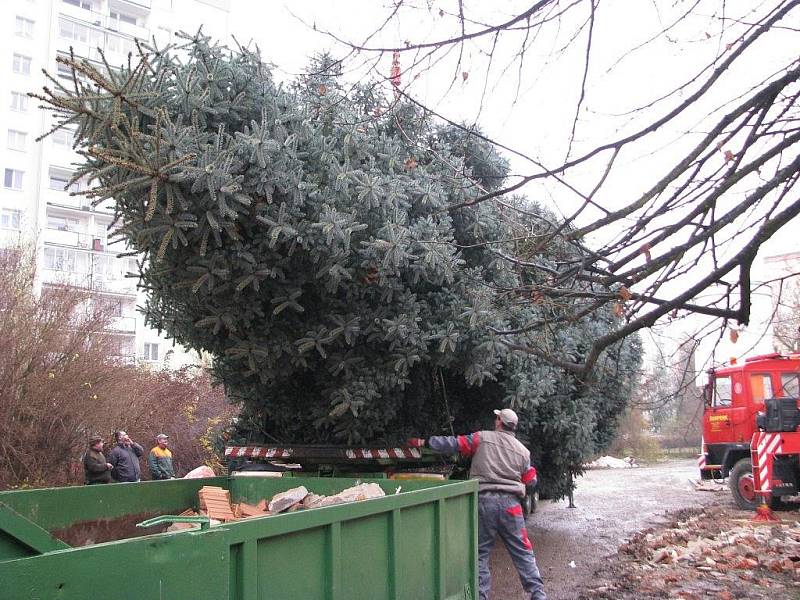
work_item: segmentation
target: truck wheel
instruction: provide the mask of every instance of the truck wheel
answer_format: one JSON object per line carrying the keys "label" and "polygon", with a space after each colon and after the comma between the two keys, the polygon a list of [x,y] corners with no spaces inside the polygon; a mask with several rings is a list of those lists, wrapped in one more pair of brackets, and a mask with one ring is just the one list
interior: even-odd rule
{"label": "truck wheel", "polygon": [[729,474],[729,485],[735,501],[738,507],[744,510],[753,510],[757,507],[758,499],[755,494],[755,486],[752,471],[751,462],[749,458],[742,458],[734,465]]}

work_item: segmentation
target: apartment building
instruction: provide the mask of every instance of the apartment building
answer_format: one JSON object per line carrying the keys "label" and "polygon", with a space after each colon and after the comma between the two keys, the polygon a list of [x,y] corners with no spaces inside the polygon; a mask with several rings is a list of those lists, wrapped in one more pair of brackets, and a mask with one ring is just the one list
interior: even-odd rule
{"label": "apartment building", "polygon": [[0,189],[0,246],[24,242],[35,243],[39,285],[69,284],[93,290],[95,297],[113,308],[115,317],[110,333],[118,342],[118,354],[124,362],[140,361],[157,366],[173,368],[197,361],[197,357],[148,328],[136,307],[143,305],[144,295],[136,286],[136,279],[126,276],[136,270],[136,257],[117,257],[126,247],[113,239],[113,215],[108,206],[92,207],[90,200],[68,193],[85,188],[90,182],[78,181],[65,190],[79,157],[72,149],[74,131],[62,129],[39,143],[34,139],[52,127],[51,116],[25,94],[40,90],[47,82],[42,70],[66,81],[73,77],[68,69],[56,62],[56,57],[71,52],[97,62],[101,50],[110,64],[124,64],[137,39],[155,39],[160,43],[168,42],[176,31],[194,32],[202,25],[204,33],[227,40],[230,0],[18,0],[0,3],[0,161],[3,179]]}

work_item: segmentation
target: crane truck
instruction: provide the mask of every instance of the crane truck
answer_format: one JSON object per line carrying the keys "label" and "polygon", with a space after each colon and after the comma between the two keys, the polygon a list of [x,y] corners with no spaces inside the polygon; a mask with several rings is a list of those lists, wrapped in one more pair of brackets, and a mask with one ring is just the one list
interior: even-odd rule
{"label": "crane truck", "polygon": [[728,478],[728,483],[736,503],[741,509],[754,509],[763,502],[774,508],[779,507],[787,497],[797,495],[800,488],[800,354],[788,355],[773,353],[746,358],[741,364],[733,360],[725,366],[709,370],[704,393],[703,436],[701,451],[698,462],[702,479]]}

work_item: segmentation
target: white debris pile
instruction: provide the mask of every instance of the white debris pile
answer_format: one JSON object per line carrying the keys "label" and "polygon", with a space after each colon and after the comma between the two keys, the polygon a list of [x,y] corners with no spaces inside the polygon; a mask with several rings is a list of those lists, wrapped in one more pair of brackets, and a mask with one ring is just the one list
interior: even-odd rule
{"label": "white debris pile", "polygon": [[[360,483],[328,497],[309,492],[305,486],[300,486],[275,494],[268,502],[265,497],[256,504],[249,504],[243,501],[232,502],[229,490],[215,486],[204,486],[198,491],[199,511],[188,509],[178,516],[208,516],[212,526],[248,518],[270,516],[279,514],[377,498],[385,496],[383,489],[377,483]],[[169,532],[199,528],[199,523],[176,523],[167,528]]]}
{"label": "white debris pile", "polygon": [[634,468],[639,466],[636,462],[634,458],[630,456],[620,459],[607,455],[606,455],[584,465],[584,467],[589,469],[598,468],[609,468],[613,469],[626,468]]}
{"label": "white debris pile", "polygon": [[305,486],[300,486],[275,495],[268,504],[268,511],[273,514],[282,512],[295,505],[301,503],[309,493]]}
{"label": "white debris pile", "polygon": [[381,497],[386,494],[377,483],[361,483],[330,496],[317,495],[308,491],[303,485],[275,495],[268,505],[268,509],[271,514],[276,514],[281,512],[302,509],[319,508],[332,505],[365,500]]}
{"label": "white debris pile", "polygon": [[305,508],[317,508],[350,502],[365,500],[384,496],[385,494],[381,487],[375,483],[363,483],[344,490],[336,495],[328,496],[318,496],[314,494],[309,494],[312,498],[306,498],[304,501]]}

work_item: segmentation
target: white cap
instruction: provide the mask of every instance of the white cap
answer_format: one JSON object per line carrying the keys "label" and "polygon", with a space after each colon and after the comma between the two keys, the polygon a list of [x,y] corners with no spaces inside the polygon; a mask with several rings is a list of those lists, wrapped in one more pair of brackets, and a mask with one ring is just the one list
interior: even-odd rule
{"label": "white cap", "polygon": [[506,408],[501,410],[496,409],[493,411],[496,416],[498,416],[505,425],[511,427],[516,427],[518,423],[518,417],[516,413],[510,409]]}

